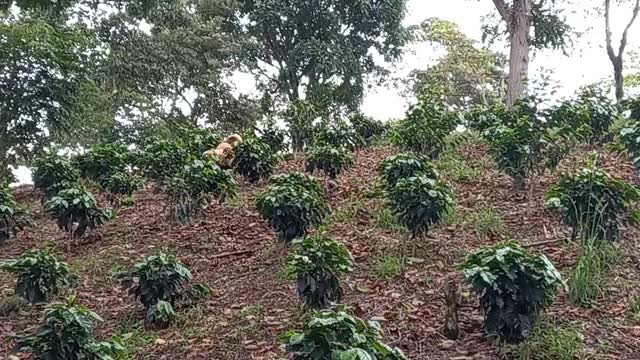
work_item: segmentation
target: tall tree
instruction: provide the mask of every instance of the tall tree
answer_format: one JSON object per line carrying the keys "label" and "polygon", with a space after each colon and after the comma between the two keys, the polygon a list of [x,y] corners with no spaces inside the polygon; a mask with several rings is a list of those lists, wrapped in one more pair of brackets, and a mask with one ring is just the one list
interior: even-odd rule
{"label": "tall tree", "polygon": [[443,47],[446,52],[436,63],[424,70],[413,71],[410,76],[413,93],[420,94],[423,88],[440,88],[445,101],[448,105],[462,110],[473,104],[485,104],[502,96],[502,83],[505,77],[503,69],[505,62],[502,56],[477,46],[476,42],[466,36],[455,23],[437,18],[429,18],[413,30],[415,41],[424,42]]}
{"label": "tall tree", "polygon": [[[492,0],[504,24],[509,38],[510,49],[509,62],[509,74],[507,80],[507,90],[506,101],[509,106],[513,105],[516,100],[522,97],[525,91],[529,65],[531,46],[538,49],[547,48],[552,48],[556,49],[564,47],[570,28],[561,17],[555,6],[556,0]],[[499,27],[494,24],[484,28],[485,33],[497,34]]]}
{"label": "tall tree", "polygon": [[[635,1],[631,13],[631,18],[624,28],[617,51],[614,50],[612,37],[611,22],[610,18],[611,14],[611,0],[605,0],[604,3],[605,9],[604,13],[606,28],[606,48],[608,56],[613,66],[614,72],[615,92],[618,102],[622,101],[624,97],[623,57],[628,41],[628,33],[640,13],[640,0],[631,0],[631,5]],[[623,0],[622,2],[627,2]]]}
{"label": "tall tree", "polygon": [[270,88],[285,96],[290,101],[301,99],[301,89],[308,99],[325,98],[354,108],[358,106],[363,96],[365,75],[383,71],[373,58],[376,51],[387,60],[397,59],[401,53],[401,48],[407,39],[407,33],[402,25],[406,0],[242,0],[241,12],[248,20],[247,31],[258,45],[256,57],[260,79]]}

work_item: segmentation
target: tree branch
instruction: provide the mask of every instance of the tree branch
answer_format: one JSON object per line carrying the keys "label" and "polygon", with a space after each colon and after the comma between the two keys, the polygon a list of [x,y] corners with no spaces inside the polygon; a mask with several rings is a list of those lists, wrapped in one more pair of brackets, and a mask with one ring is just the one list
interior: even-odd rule
{"label": "tree branch", "polygon": [[616,56],[613,49],[612,44],[612,35],[610,23],[610,6],[611,0],[605,0],[605,22],[606,26],[605,30],[606,34],[606,45],[607,53],[609,57],[612,62],[616,60]]}
{"label": "tree branch", "polygon": [[[619,49],[619,55],[620,57],[623,53],[627,44],[627,40],[628,32],[631,27],[638,16],[638,15],[640,11],[640,0],[636,0],[636,2],[635,6],[633,10],[632,17],[630,21],[625,28],[624,32],[623,32]],[[609,2],[609,0],[606,1]]]}
{"label": "tree branch", "polygon": [[503,19],[507,24],[507,25],[510,24],[511,20],[511,9],[507,3],[503,0],[493,0],[494,3],[499,13]]}

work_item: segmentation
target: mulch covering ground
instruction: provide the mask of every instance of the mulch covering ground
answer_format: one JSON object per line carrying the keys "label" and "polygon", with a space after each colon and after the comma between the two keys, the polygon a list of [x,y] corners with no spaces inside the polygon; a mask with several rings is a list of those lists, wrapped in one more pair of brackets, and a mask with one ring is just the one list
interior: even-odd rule
{"label": "mulch covering ground", "polygon": [[[190,225],[172,225],[166,221],[163,198],[149,189],[135,193],[136,205],[119,209],[116,219],[69,246],[65,235],[55,227],[54,222],[42,216],[39,195],[29,186],[16,189],[15,196],[20,202],[30,204],[38,224],[0,248],[0,259],[13,258],[34,247],[52,246],[80,277],[74,290],[80,301],[102,316],[105,321],[97,325],[98,338],[106,338],[114,334],[127,334],[134,359],[274,359],[287,356],[278,336],[286,330],[300,328],[303,311],[295,294],[295,282],[284,277],[281,272],[288,249],[276,239],[273,232],[255,209],[254,198],[266,185],[265,181],[254,185],[243,182],[240,199],[227,204],[210,206]],[[441,333],[443,307],[442,288],[447,280],[463,281],[456,267],[473,249],[501,241],[506,235],[479,237],[468,219],[477,211],[491,208],[502,216],[509,236],[523,243],[532,251],[545,253],[565,275],[569,275],[578,258],[579,247],[566,241],[570,231],[543,207],[544,192],[557,178],[557,174],[536,177],[530,189],[522,193],[515,192],[510,178],[498,172],[481,144],[469,144],[459,151],[482,171],[469,182],[452,182],[456,199],[456,222],[435,227],[411,255],[411,247],[401,246],[407,234],[379,227],[375,216],[383,206],[383,200],[375,196],[376,164],[398,150],[382,147],[358,151],[356,165],[333,181],[321,177],[333,214],[327,226],[329,233],[348,247],[356,260],[355,271],[344,278],[345,302],[360,316],[382,319],[386,342],[400,348],[412,359],[500,359],[499,351],[485,339],[477,301],[467,286],[463,286],[460,313],[461,338],[456,341],[447,340]],[[597,359],[640,359],[640,325],[630,314],[631,301],[640,294],[638,229],[625,226],[622,230],[623,261],[611,274],[605,296],[591,309],[576,307],[562,291],[547,315],[579,324],[588,354]],[[208,282],[214,293],[200,306],[181,312],[179,322],[165,331],[145,330],[142,325],[143,309],[112,277],[114,269],[129,267],[160,249],[174,253],[191,269],[197,281]],[[0,337],[36,326],[42,319],[42,305],[0,317]],[[390,280],[377,277],[374,271],[378,257],[410,252],[400,274]],[[638,177],[627,159],[604,151],[601,159],[605,168],[617,176],[638,184]],[[563,162],[561,168],[565,170],[585,164],[588,149],[582,149]],[[0,272],[0,298],[13,294],[14,279],[10,274]],[[302,157],[280,164],[278,173],[304,169]],[[12,345],[11,340],[0,342],[0,356],[8,355]]]}

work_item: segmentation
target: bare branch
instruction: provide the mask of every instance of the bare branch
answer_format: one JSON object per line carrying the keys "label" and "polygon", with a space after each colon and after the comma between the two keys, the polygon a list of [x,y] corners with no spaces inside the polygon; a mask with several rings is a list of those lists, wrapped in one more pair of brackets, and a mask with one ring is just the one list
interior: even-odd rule
{"label": "bare branch", "polygon": [[624,32],[623,32],[619,49],[619,56],[623,56],[622,55],[627,44],[627,40],[628,32],[631,27],[638,16],[638,15],[640,11],[640,0],[636,0],[636,2],[635,6],[633,10],[632,17],[630,21],[625,28]]}
{"label": "bare branch", "polygon": [[511,9],[507,3],[503,0],[493,0],[494,3],[499,13],[503,19],[507,24],[510,24],[511,20]]}
{"label": "bare branch", "polygon": [[612,35],[610,23],[610,6],[611,0],[605,0],[605,20],[606,26],[605,30],[606,34],[606,45],[607,53],[611,61],[615,61],[616,57],[612,45]]}

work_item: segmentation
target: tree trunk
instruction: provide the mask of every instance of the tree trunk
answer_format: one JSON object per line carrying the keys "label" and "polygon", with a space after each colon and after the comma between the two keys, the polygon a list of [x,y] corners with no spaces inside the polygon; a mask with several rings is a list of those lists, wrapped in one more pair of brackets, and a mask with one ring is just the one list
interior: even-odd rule
{"label": "tree trunk", "polygon": [[614,60],[612,60],[614,71],[615,89],[615,93],[618,104],[623,100],[624,96],[624,79],[622,71],[623,71],[623,63],[621,57],[618,57]]}
{"label": "tree trunk", "polygon": [[531,26],[531,0],[516,0],[513,5],[508,25],[510,37],[510,45],[509,74],[507,82],[507,104],[510,108],[524,94],[528,75],[529,59],[529,33]]}

